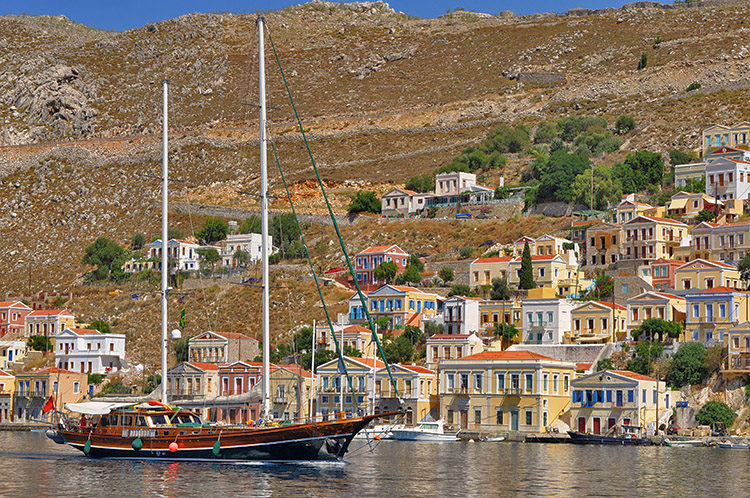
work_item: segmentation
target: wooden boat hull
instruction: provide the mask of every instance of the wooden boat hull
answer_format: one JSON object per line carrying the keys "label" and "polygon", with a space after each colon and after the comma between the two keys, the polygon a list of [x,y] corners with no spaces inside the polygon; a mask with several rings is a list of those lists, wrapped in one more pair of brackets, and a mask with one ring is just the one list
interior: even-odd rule
{"label": "wooden boat hull", "polygon": [[650,439],[640,438],[607,436],[592,434],[584,434],[573,431],[567,431],[570,437],[570,441],[575,444],[586,444],[609,445],[652,445]]}
{"label": "wooden boat hull", "polygon": [[[216,459],[247,460],[313,460],[323,458],[341,458],[346,452],[353,437],[373,419],[375,415],[358,418],[274,427],[261,428],[223,426],[183,427],[161,427],[127,431],[123,430],[120,434],[59,429],[48,435],[51,439],[71,446],[94,458],[125,458],[148,459],[189,460]],[[139,450],[134,443],[138,438],[142,444]],[[177,443],[176,451],[169,450],[172,443]]]}

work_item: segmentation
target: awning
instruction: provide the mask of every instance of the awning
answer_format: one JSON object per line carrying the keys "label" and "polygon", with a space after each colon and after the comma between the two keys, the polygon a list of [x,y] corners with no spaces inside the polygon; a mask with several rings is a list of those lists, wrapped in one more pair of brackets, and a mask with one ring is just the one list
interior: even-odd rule
{"label": "awning", "polygon": [[134,403],[110,402],[86,402],[82,403],[66,403],[65,408],[69,411],[86,415],[104,415],[115,409],[134,406]]}
{"label": "awning", "polygon": [[686,207],[688,200],[687,198],[683,198],[681,199],[676,199],[671,201],[668,209],[670,210],[683,209]]}

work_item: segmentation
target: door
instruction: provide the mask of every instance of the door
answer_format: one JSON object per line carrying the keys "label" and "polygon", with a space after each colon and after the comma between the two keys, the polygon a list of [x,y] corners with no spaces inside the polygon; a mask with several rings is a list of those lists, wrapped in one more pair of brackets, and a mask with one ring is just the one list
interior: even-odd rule
{"label": "door", "polygon": [[601,432],[601,419],[597,417],[593,419],[593,430],[594,434],[600,434]]}
{"label": "door", "polygon": [[579,417],[578,420],[578,432],[582,433],[586,433],[586,418],[584,417]]}
{"label": "door", "polygon": [[623,405],[623,395],[622,391],[617,391],[616,394],[616,406],[618,407],[622,407]]}
{"label": "door", "polygon": [[460,428],[463,429],[467,429],[468,425],[468,410],[461,410],[460,413]]}
{"label": "door", "polygon": [[520,430],[519,429],[519,412],[516,410],[510,412],[511,418],[511,430],[516,431]]}
{"label": "door", "polygon": [[607,428],[610,429],[616,425],[616,420],[614,417],[610,417],[609,419],[608,417],[608,423]]}

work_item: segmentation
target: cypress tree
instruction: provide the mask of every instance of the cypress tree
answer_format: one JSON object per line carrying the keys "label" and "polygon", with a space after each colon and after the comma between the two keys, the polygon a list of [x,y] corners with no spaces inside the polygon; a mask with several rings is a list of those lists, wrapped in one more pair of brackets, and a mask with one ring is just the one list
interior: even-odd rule
{"label": "cypress tree", "polygon": [[520,275],[520,289],[531,289],[536,287],[533,276],[532,260],[530,248],[528,242],[525,243],[522,255]]}

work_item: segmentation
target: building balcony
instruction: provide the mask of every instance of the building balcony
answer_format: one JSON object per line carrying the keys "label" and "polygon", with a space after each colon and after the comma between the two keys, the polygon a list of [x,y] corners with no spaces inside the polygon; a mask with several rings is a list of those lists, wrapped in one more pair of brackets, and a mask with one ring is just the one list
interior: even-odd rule
{"label": "building balcony", "polygon": [[286,402],[286,397],[285,395],[279,396],[278,395],[274,397],[274,403],[279,404],[285,404]]}

